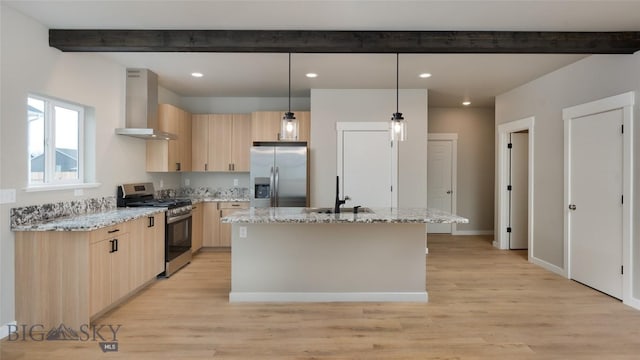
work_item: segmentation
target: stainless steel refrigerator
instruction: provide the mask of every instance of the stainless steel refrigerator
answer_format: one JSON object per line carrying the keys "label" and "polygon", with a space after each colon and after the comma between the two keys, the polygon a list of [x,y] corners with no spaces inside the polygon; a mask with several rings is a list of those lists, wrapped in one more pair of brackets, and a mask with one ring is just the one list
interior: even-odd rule
{"label": "stainless steel refrigerator", "polygon": [[252,191],[251,207],[307,207],[307,142],[279,142],[254,142],[251,152],[250,187]]}

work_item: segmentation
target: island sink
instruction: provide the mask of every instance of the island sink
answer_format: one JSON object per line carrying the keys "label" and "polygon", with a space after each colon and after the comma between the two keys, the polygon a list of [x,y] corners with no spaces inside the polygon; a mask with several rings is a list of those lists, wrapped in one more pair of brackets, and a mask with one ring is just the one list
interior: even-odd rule
{"label": "island sink", "polygon": [[[335,212],[334,208],[328,207],[322,207],[318,208],[305,208],[303,212],[310,214],[334,214]],[[357,206],[357,207],[340,208],[340,213],[366,213],[370,214],[374,212],[370,208]]]}

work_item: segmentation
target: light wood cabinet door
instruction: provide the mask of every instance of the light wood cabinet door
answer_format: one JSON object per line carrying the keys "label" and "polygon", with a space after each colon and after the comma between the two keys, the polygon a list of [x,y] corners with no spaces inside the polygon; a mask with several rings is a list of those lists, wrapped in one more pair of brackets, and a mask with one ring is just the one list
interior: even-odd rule
{"label": "light wood cabinet door", "polygon": [[[251,127],[252,141],[279,141],[280,139],[281,124],[285,111],[260,111],[251,114]],[[309,111],[299,111],[294,113],[299,125],[298,137],[298,141],[310,141],[310,127],[311,115]]]}
{"label": "light wood cabinet door", "polygon": [[[218,205],[220,212],[220,218],[230,215],[238,211],[249,208],[249,202],[219,202]],[[219,247],[231,247],[232,224],[220,223],[219,230]]]}
{"label": "light wood cabinet door", "polygon": [[164,231],[165,233],[165,213],[161,213],[139,219],[138,221],[144,235],[141,240],[143,252],[137,255],[136,260],[131,263],[136,265],[136,261],[142,265],[142,270],[143,276],[134,287],[139,286],[152,279],[164,271],[165,256],[164,252],[165,248]]}
{"label": "light wood cabinet door", "polygon": [[208,130],[209,114],[194,114],[192,117],[192,171],[207,171],[208,169],[207,162],[208,164],[208,149],[209,137]]}
{"label": "light wood cabinet door", "polygon": [[209,147],[208,151],[209,167],[209,171],[230,171],[232,162],[231,157],[231,153],[232,149],[231,145],[232,141],[233,115],[229,114],[214,114],[210,116],[208,132],[209,136]]}
{"label": "light wood cabinet door", "polygon": [[232,151],[231,149],[232,157],[231,162],[233,171],[241,171],[246,172],[250,171],[250,150],[252,145],[251,134],[251,116],[248,114],[234,114],[233,117],[232,140]]}
{"label": "light wood cabinet door", "polygon": [[148,279],[148,274],[146,269],[145,258],[147,251],[145,238],[146,234],[147,217],[143,217],[129,222],[131,224],[129,227],[129,245],[128,259],[130,280],[130,286],[132,289],[144,283]]}
{"label": "light wood cabinet door", "polygon": [[280,137],[280,132],[282,117],[285,112],[275,111],[261,111],[259,112],[255,112],[251,114],[251,137],[252,141],[278,141]]}
{"label": "light wood cabinet door", "polygon": [[89,248],[90,254],[90,275],[89,279],[90,283],[89,306],[90,315],[94,315],[112,303],[111,278],[111,254],[112,246],[111,239],[104,239],[104,240],[92,243]]}
{"label": "light wood cabinet door", "polygon": [[[180,136],[180,123],[179,125],[180,117],[180,109],[170,104],[159,104],[158,112],[159,120],[158,125],[160,131],[163,131],[178,135],[178,139],[174,140],[168,140],[166,145],[168,145],[166,158],[167,160],[166,171],[172,172],[177,171],[180,166],[180,156],[181,146],[179,142]],[[163,140],[153,140],[158,141],[164,142]]]}
{"label": "light wood cabinet door", "polygon": [[185,172],[192,171],[192,114],[179,108],[179,136],[178,140],[180,148],[179,157],[180,171]]}
{"label": "light wood cabinet door", "polygon": [[203,204],[203,246],[208,247],[212,247],[219,246],[219,211],[216,202],[208,202]]}
{"label": "light wood cabinet door", "polygon": [[192,253],[199,251],[203,245],[203,218],[204,212],[203,210],[204,206],[204,202],[199,204],[194,204],[192,207]]}
{"label": "light wood cabinet door", "polygon": [[131,258],[130,254],[133,250],[130,234],[126,233],[118,235],[115,239],[115,250],[111,255],[111,275],[112,302],[117,300],[126,295],[134,288],[133,264],[131,262]]}

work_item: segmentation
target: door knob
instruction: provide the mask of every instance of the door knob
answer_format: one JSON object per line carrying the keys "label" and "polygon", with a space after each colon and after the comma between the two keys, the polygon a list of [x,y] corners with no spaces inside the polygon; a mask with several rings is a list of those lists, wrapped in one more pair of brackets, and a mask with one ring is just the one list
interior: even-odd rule
{"label": "door knob", "polygon": [[449,190],[445,193],[450,194],[453,192],[450,190]]}
{"label": "door knob", "polygon": [[576,205],[574,204],[570,204],[569,207],[570,210],[576,210]]}

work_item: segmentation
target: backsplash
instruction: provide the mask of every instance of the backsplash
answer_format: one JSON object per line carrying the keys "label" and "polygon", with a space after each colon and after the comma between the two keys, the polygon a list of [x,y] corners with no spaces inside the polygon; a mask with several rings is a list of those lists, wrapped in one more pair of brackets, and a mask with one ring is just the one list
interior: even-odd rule
{"label": "backsplash", "polygon": [[163,199],[163,198],[198,197],[210,197],[222,199],[250,199],[250,193],[249,188],[238,187],[226,188],[217,188],[213,189],[206,187],[199,187],[195,188],[187,187],[175,189],[163,189],[155,191],[155,197]]}
{"label": "backsplash", "polygon": [[95,198],[37,205],[15,208],[10,208],[10,216],[11,226],[17,226],[29,223],[51,220],[62,217],[112,210],[116,208],[116,200],[114,195],[109,197]]}

